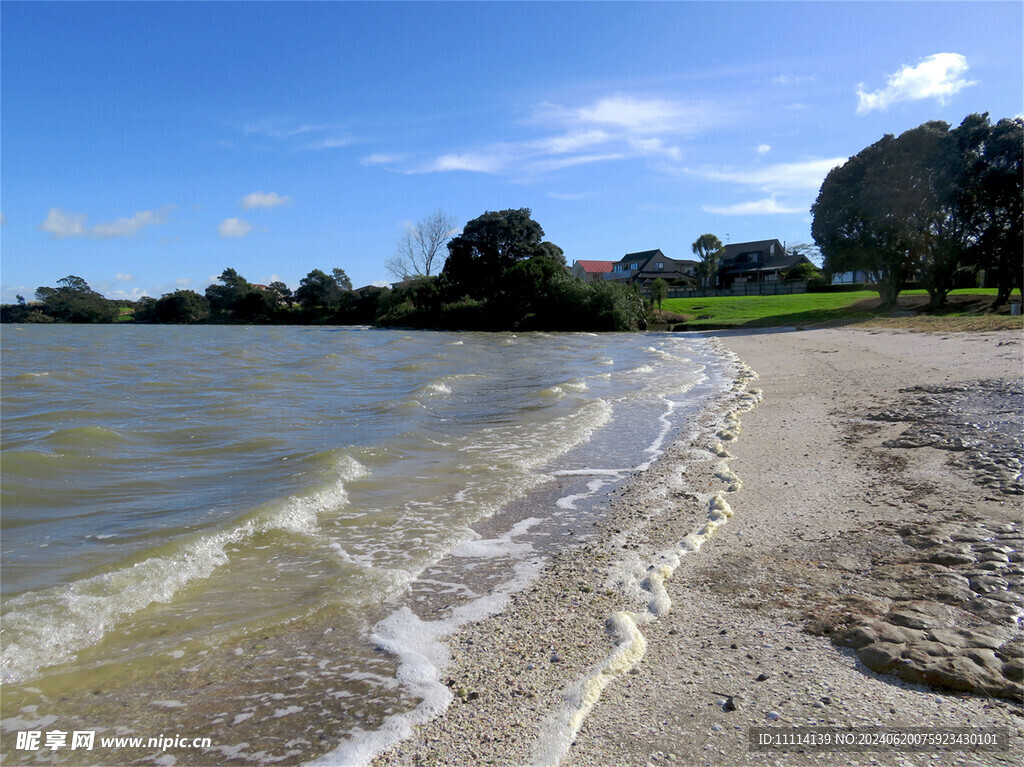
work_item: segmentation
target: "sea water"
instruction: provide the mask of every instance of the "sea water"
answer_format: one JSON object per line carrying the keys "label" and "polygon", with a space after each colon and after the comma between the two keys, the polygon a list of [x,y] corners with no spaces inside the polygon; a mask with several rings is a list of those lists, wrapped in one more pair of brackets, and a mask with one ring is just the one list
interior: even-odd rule
{"label": "sea water", "polygon": [[[630,474],[645,470],[731,381],[729,361],[705,338],[667,334],[498,334],[411,332],[362,328],[109,326],[4,326],[2,368],[3,751],[6,758],[30,760],[37,755],[14,748],[14,733],[34,729],[210,739],[209,748],[173,752],[178,763],[301,763],[329,753],[336,763],[358,764],[448,703],[435,681],[445,636],[499,608],[509,591],[528,585],[549,551],[585,539],[610,492]],[[102,754],[106,764],[168,757],[143,746]],[[60,761],[90,763],[98,754],[50,751]]]}

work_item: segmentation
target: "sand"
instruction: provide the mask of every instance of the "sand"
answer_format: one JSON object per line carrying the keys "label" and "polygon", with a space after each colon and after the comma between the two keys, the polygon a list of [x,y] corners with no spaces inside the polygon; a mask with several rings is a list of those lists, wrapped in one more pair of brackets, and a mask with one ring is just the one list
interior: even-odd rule
{"label": "sand", "polygon": [[[600,538],[554,557],[536,584],[511,598],[506,610],[454,637],[443,678],[456,697],[447,711],[374,762],[383,765],[561,765],[938,764],[940,756],[888,748],[870,752],[752,751],[749,730],[763,726],[1000,728],[1011,737],[1009,751],[943,753],[941,764],[1017,764],[1024,751],[1024,711],[1019,700],[938,688],[870,670],[854,646],[835,639],[859,617],[884,615],[914,599],[939,599],[929,589],[943,577],[976,587],[976,572],[956,568],[990,566],[955,537],[979,530],[1019,537],[1022,496],[1007,493],[1010,474],[972,451],[885,445],[908,430],[907,422],[870,418],[884,412],[915,413],[913,387],[945,387],[993,380],[1020,386],[1023,342],[1019,332],[938,335],[884,330],[818,329],[719,333],[719,342],[759,375],[757,380],[740,377],[725,409],[708,414],[699,431],[673,445],[651,470],[629,481],[612,501]],[[982,600],[997,618],[939,605],[955,629],[999,632],[998,643],[1020,638],[1020,545],[990,569],[1005,577],[1001,601]],[[926,533],[970,553],[971,565],[921,563],[922,553],[936,557]],[[944,401],[936,388],[925,393],[940,409]],[[709,518],[717,529],[701,543]]]}

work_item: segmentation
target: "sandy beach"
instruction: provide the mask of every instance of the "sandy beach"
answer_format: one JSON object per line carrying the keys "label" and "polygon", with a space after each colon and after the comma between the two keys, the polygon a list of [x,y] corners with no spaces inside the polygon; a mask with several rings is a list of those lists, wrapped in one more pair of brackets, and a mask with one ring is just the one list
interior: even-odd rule
{"label": "sandy beach", "polygon": [[[737,383],[725,407],[708,415],[698,431],[672,446],[651,470],[634,478],[615,496],[598,538],[553,558],[537,583],[510,598],[505,610],[453,638],[450,663],[440,672],[454,699],[446,712],[376,760],[377,765],[562,765],[921,764],[1015,764],[1024,750],[1021,698],[1021,515],[1019,435],[999,426],[999,417],[1018,424],[1023,342],[1019,332],[930,334],[878,329],[820,329],[720,332],[719,343],[737,356]],[[870,752],[752,749],[749,731],[762,727],[1000,728],[1010,739],[1009,750],[911,753],[891,746]]]}

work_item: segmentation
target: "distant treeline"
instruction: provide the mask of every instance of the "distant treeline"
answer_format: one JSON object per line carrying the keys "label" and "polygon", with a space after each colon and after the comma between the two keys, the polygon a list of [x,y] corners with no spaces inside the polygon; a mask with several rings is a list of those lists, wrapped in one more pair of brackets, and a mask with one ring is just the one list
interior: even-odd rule
{"label": "distant treeline", "polygon": [[544,232],[527,209],[488,212],[466,224],[461,234],[447,242],[449,256],[440,275],[413,275],[392,287],[367,287],[355,290],[343,269],[310,271],[294,292],[280,281],[266,285],[252,284],[230,267],[203,293],[180,289],[157,298],[144,297],[135,302],[110,300],[91,289],[84,279],[72,275],[59,280],[56,287],[39,287],[32,303],[19,296],[19,303],[0,307],[0,322],[26,322],[212,324],[350,324],[421,328],[480,330],[571,330],[616,331],[643,329],[648,312],[643,300],[633,289],[608,283],[589,284],[569,275],[561,248],[542,239]]}

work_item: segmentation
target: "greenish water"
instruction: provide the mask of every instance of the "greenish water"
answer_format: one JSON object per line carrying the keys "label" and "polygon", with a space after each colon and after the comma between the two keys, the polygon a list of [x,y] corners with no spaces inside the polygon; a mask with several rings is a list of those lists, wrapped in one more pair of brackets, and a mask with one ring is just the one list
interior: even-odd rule
{"label": "greenish water", "polygon": [[[659,335],[412,333],[361,328],[4,326],[2,370],[2,501],[4,752],[10,759],[13,734],[24,729],[125,727],[152,736],[187,727],[213,739],[214,751],[180,760],[292,763],[379,730],[404,712],[439,703],[410,692],[401,675],[410,665],[400,652],[384,652],[373,626],[405,608],[414,583],[436,603],[473,605],[484,569],[491,583],[522,586],[548,541],[594,512],[620,480],[649,464],[704,404],[724,388],[727,363],[707,340]],[[481,546],[473,525],[531,499],[531,517],[497,542]],[[416,579],[454,552],[463,571],[436,585]],[[128,751],[103,757],[119,764],[141,756]]]}

